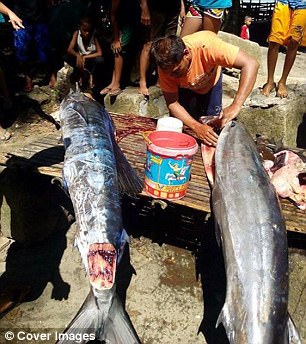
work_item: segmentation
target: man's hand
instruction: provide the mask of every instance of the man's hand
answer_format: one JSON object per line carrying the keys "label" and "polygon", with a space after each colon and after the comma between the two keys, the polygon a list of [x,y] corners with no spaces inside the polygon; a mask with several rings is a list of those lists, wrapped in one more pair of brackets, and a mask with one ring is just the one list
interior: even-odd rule
{"label": "man's hand", "polygon": [[205,144],[211,146],[216,146],[218,138],[218,136],[215,132],[213,128],[214,127],[208,126],[210,125],[198,123],[193,129],[197,137]]}
{"label": "man's hand", "polygon": [[76,65],[77,67],[82,69],[84,68],[85,60],[84,60],[82,55],[78,54],[76,58]]}
{"label": "man's hand", "polygon": [[122,49],[121,45],[120,40],[117,40],[113,41],[113,42],[111,46],[111,50],[112,48],[113,53],[116,57],[120,55],[122,50]]}
{"label": "man's hand", "polygon": [[240,106],[233,103],[232,104],[222,110],[219,116],[219,119],[221,119],[221,127],[223,128],[228,122],[237,117],[241,109],[241,107]]}

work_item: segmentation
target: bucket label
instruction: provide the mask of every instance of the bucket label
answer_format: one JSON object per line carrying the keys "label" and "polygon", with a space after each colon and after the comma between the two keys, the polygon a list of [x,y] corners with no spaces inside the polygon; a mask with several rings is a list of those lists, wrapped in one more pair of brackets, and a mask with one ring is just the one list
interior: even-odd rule
{"label": "bucket label", "polygon": [[146,191],[155,197],[176,199],[181,198],[185,195],[190,177],[190,172],[192,161],[192,157],[188,156],[181,156],[178,158],[164,157],[155,154],[147,150],[145,177],[145,183]]}

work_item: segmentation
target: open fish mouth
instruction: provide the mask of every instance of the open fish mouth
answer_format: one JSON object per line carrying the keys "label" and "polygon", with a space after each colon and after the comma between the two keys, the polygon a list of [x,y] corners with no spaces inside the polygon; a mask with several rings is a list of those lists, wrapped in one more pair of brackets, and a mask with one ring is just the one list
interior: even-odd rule
{"label": "open fish mouth", "polygon": [[91,285],[95,288],[100,290],[103,289],[109,289],[113,286],[115,279],[116,267],[117,259],[117,255],[115,247],[111,244],[107,243],[94,243],[89,246],[89,250],[87,255],[88,261],[89,277]]}

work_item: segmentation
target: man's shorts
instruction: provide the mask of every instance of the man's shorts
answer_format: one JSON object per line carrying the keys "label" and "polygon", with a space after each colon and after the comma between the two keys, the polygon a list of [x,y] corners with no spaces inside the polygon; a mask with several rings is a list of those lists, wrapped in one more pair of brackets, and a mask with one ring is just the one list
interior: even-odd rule
{"label": "man's shorts", "polygon": [[193,117],[198,120],[202,116],[219,116],[222,109],[222,72],[220,77],[215,86],[213,86],[211,90],[206,94],[199,94],[192,91],[188,89],[179,89],[179,101],[181,104],[189,113]]}
{"label": "man's shorts", "polygon": [[223,16],[224,10],[225,9],[205,9],[195,5],[191,5],[188,10],[186,17],[189,17],[202,19],[204,15],[210,16],[210,17],[221,20]]}
{"label": "man's shorts", "polygon": [[[23,23],[25,27],[24,29],[14,30],[14,43],[16,55],[17,59],[22,62],[29,61],[38,57],[39,61],[43,62],[47,62],[47,55],[49,44],[49,40],[48,29],[47,25],[43,23],[38,23],[32,24],[25,21]],[[34,42],[35,51],[37,55],[33,56],[32,45]]]}
{"label": "man's shorts", "polygon": [[286,4],[280,3],[282,2],[277,2],[274,11],[272,19],[271,31],[267,41],[277,43],[281,45],[287,45],[290,38],[296,41],[302,46],[306,46],[306,9],[292,9]]}

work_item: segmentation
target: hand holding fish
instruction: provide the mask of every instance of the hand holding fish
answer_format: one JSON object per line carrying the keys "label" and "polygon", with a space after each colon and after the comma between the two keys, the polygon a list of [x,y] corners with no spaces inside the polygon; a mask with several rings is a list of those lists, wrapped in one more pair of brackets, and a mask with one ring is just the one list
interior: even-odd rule
{"label": "hand holding fish", "polygon": [[211,146],[216,146],[218,138],[218,136],[215,132],[213,127],[211,126],[206,124],[198,123],[199,124],[195,127],[194,128],[194,132],[195,132],[197,137],[205,144]]}
{"label": "hand holding fish", "polygon": [[222,128],[230,121],[237,117],[241,109],[241,107],[240,106],[233,103],[227,107],[222,110],[219,116],[219,119],[221,119],[221,128]]}

